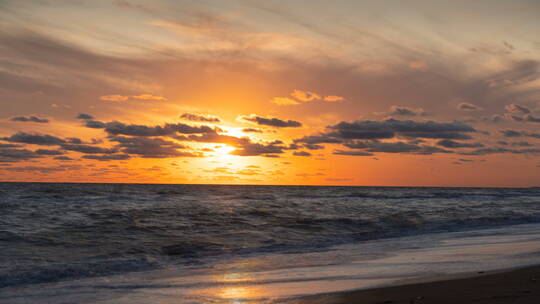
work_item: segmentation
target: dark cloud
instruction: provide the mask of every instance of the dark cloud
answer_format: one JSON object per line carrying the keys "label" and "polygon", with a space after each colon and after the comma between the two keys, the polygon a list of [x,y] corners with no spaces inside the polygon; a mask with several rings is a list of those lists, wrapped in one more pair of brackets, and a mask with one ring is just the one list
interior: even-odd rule
{"label": "dark cloud", "polygon": [[35,151],[36,154],[50,156],[54,156],[63,155],[64,153],[63,151],[55,150],[43,149],[39,149]]}
{"label": "dark cloud", "polygon": [[26,149],[4,148],[0,148],[0,162],[12,162],[23,161],[32,159],[40,157],[41,156],[33,151],[31,151]]}
{"label": "dark cloud", "polygon": [[[439,147],[423,144],[426,139],[441,139],[438,145],[447,148],[482,147],[482,144],[465,144],[450,139],[471,139],[470,133],[479,132],[465,123],[457,121],[451,122],[421,121],[388,119],[381,121],[375,121],[367,120],[351,122],[343,121],[335,125],[327,126],[328,131],[312,136],[307,136],[294,140],[295,143],[304,143],[304,147],[321,148],[320,143],[340,144],[348,148],[363,151],[335,150],[333,154],[342,155],[370,156],[374,153],[404,153],[428,155],[438,153],[450,153],[454,152]],[[398,141],[386,142],[380,140],[408,137],[408,141]]]}
{"label": "dark cloud", "polygon": [[270,117],[263,117],[255,115],[251,114],[253,115],[247,116],[241,116],[240,119],[243,120],[255,123],[260,125],[264,125],[274,127],[301,127],[302,125],[300,122],[292,120],[284,120],[276,118]]}
{"label": "dark cloud", "polygon": [[498,123],[504,121],[505,119],[503,115],[500,115],[496,114],[498,115],[493,115],[490,117],[484,117],[483,120],[487,122]]}
{"label": "dark cloud", "polygon": [[390,142],[368,141],[354,141],[343,145],[347,147],[353,149],[365,149],[369,152],[399,153],[405,153],[418,151],[422,148],[415,144],[411,144],[403,142]]}
{"label": "dark cloud", "polygon": [[340,143],[344,141],[342,139],[330,137],[325,135],[326,134],[320,134],[322,135],[317,135],[307,136],[297,139],[294,140],[295,143],[315,144],[330,143],[328,144],[336,143]]}
{"label": "dark cloud", "polygon": [[341,150],[338,149],[333,152],[333,154],[338,155],[358,156],[372,156],[375,154],[371,153],[362,151]]}
{"label": "dark cloud", "polygon": [[94,120],[87,120],[84,125],[89,128],[98,129],[102,129],[106,128],[107,124],[103,122]]}
{"label": "dark cloud", "polygon": [[510,104],[505,106],[505,110],[509,112],[509,113],[520,114],[527,114],[531,113],[530,109],[527,108],[527,107],[516,104]]}
{"label": "dark cloud", "polygon": [[18,117],[13,117],[10,119],[11,121],[24,122],[30,122],[43,123],[47,123],[50,121],[47,119],[39,118],[35,116],[16,116]]}
{"label": "dark cloud", "polygon": [[514,121],[520,122],[524,121],[524,117],[523,116],[519,116],[511,114],[508,114],[508,113],[504,115],[505,118],[509,120]]}
{"label": "dark cloud", "polygon": [[427,116],[430,114],[421,109],[415,109],[403,106],[399,106],[395,105],[390,107],[390,112],[388,113],[389,115],[400,116]]}
{"label": "dark cloud", "polygon": [[429,146],[422,146],[415,143],[399,142],[382,142],[375,140],[369,141],[355,141],[343,144],[347,147],[353,149],[362,149],[367,152],[392,153],[405,153],[424,154],[445,153],[449,153],[449,151],[435,147]]}
{"label": "dark cloud", "polygon": [[47,146],[55,145],[59,145],[65,143],[65,140],[54,136],[48,135],[36,134],[32,134],[23,132],[19,132],[9,137],[0,138],[0,140],[11,142],[31,144],[40,145],[49,145]]}
{"label": "dark cloud", "polygon": [[313,144],[305,144],[302,146],[310,150],[319,150],[324,149],[324,146],[323,145]]}
{"label": "dark cloud", "polygon": [[479,111],[483,110],[482,108],[476,105],[470,103],[462,102],[457,105],[457,108],[462,111]]}
{"label": "dark cloud", "polygon": [[518,142],[514,142],[510,143],[511,146],[520,147],[530,147],[534,146],[534,145],[528,142],[524,141],[520,141]]}
{"label": "dark cloud", "polygon": [[194,114],[189,113],[185,113],[183,114],[179,117],[186,120],[193,121],[203,122],[218,123],[222,121],[218,118],[218,117],[206,115]]}
{"label": "dark cloud", "polygon": [[88,120],[84,124],[90,128],[94,128],[103,129],[111,135],[143,136],[147,137],[158,136],[171,136],[178,133],[185,134],[195,134],[214,133],[217,131],[222,131],[218,128],[212,128],[208,126],[192,126],[180,123],[174,124],[167,123],[162,126],[152,126],[129,124],[124,124],[124,123],[115,121],[111,122],[103,122],[92,120]]}
{"label": "dark cloud", "polygon": [[312,156],[312,154],[306,151],[297,151],[292,154],[295,156],[300,156],[307,157]]}
{"label": "dark cloud", "polygon": [[18,172],[38,172],[44,174],[52,173],[57,172],[66,171],[79,170],[84,168],[80,165],[72,164],[68,165],[62,165],[50,167],[34,166],[28,166],[14,167],[6,168],[6,170]]}
{"label": "dark cloud", "polygon": [[533,154],[540,153],[540,149],[518,149],[496,148],[481,148],[483,149],[472,150],[474,151],[461,152],[458,154],[465,155],[477,155],[498,154]]}
{"label": "dark cloud", "polygon": [[65,156],[59,156],[52,158],[56,160],[67,161],[72,161],[75,159]]}
{"label": "dark cloud", "polygon": [[158,158],[181,157],[197,157],[202,155],[190,152],[180,151],[177,149],[186,149],[187,147],[176,143],[172,141],[165,140],[160,138],[132,137],[114,136],[109,138],[111,141],[119,143],[115,146],[127,154],[131,154],[140,156],[144,158]]}
{"label": "dark cloud", "polygon": [[469,143],[457,142],[449,139],[445,139],[437,142],[437,145],[447,148],[479,148],[484,146],[483,144],[479,143]]}
{"label": "dark cloud", "polygon": [[525,137],[540,138],[540,133],[531,132],[527,131],[521,131],[509,129],[505,130],[500,130],[501,133],[506,137]]}
{"label": "dark cloud", "polygon": [[277,157],[276,153],[277,154],[282,154],[286,148],[279,143],[281,142],[259,143],[255,143],[249,142],[238,146],[235,150],[230,153],[231,154],[241,156],[260,156],[273,157]]}
{"label": "dark cloud", "polygon": [[126,160],[130,158],[130,155],[124,154],[104,154],[102,155],[86,155],[82,156],[82,158],[87,159],[89,159],[101,161],[107,161],[122,160]]}
{"label": "dark cloud", "polygon": [[92,145],[82,144],[64,144],[60,146],[65,150],[78,152],[86,154],[112,154],[117,152],[117,150],[115,149],[101,147]]}
{"label": "dark cloud", "polygon": [[540,123],[540,117],[533,116],[532,114],[527,114],[529,115],[525,115],[524,119],[528,122]]}
{"label": "dark cloud", "polygon": [[246,128],[242,129],[242,132],[249,133],[262,133],[264,132],[260,129],[254,128]]}
{"label": "dark cloud", "polygon": [[13,144],[6,144],[0,143],[0,148],[14,148],[21,147],[21,145]]}
{"label": "dark cloud", "polygon": [[85,120],[92,120],[95,118],[92,115],[83,113],[79,113],[76,118],[78,119]]}
{"label": "dark cloud", "polygon": [[471,139],[468,133],[477,132],[474,128],[461,122],[456,121],[447,123],[443,122],[428,121],[424,122],[419,122],[408,120],[401,120],[389,119],[382,121],[371,121],[367,120],[352,122],[341,122],[336,125],[327,127],[332,131],[325,134],[330,137],[346,140],[363,139],[388,139],[396,136],[412,138],[454,139]]}

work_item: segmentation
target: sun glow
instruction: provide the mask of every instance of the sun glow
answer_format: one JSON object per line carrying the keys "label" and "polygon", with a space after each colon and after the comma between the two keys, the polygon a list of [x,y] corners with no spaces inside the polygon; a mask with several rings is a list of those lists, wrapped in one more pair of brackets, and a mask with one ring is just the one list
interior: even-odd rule
{"label": "sun glow", "polygon": [[214,150],[213,155],[218,158],[230,158],[235,157],[229,153],[235,150],[235,148],[231,146],[227,145],[222,145],[220,146],[214,146],[213,149]]}

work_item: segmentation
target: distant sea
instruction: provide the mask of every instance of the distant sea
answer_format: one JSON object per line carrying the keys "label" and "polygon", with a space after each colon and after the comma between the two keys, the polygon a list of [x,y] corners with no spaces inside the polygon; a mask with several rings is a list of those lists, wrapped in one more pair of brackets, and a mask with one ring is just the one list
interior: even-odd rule
{"label": "distant sea", "polygon": [[[0,296],[0,303],[25,303],[29,298],[31,303],[69,303],[63,291],[85,298],[83,291],[89,293],[95,303],[122,303],[121,298],[139,303],[125,295],[151,291],[176,289],[175,303],[219,303],[224,299],[239,298],[238,303],[273,298],[263,291],[258,296],[221,294],[208,291],[228,285],[231,280],[216,279],[216,275],[234,273],[232,283],[235,287],[245,281],[259,286],[294,283],[297,291],[283,292],[286,296],[307,293],[302,287],[311,284],[311,291],[332,291],[356,287],[353,283],[371,278],[373,282],[394,276],[407,276],[423,271],[455,272],[471,269],[466,263],[485,262],[482,267],[513,266],[539,261],[535,245],[540,231],[540,189],[376,187],[270,186],[117,184],[25,183],[0,183]],[[517,240],[530,244],[519,256],[510,257],[508,252],[496,252],[490,257],[471,254],[472,258],[460,264],[443,248],[470,248],[484,244],[508,244]],[[425,252],[444,252],[446,258],[433,258],[416,264],[397,261],[395,271],[388,267],[381,271],[373,270],[383,258],[399,255],[425,257]],[[352,264],[361,265],[370,261],[364,269],[372,269],[373,273],[367,279],[357,267],[353,274],[346,269]],[[315,282],[322,286],[327,281],[340,282],[342,288],[317,289]],[[53,295],[45,295],[35,286],[57,286]],[[156,283],[156,278],[176,276],[178,280]],[[141,296],[140,303],[146,303]]]}

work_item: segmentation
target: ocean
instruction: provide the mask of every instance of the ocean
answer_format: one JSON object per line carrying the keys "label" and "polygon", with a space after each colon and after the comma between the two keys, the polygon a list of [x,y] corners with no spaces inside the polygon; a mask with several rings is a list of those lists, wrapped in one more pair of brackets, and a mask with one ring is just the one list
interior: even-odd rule
{"label": "ocean", "polygon": [[540,263],[540,188],[452,188],[194,185],[33,183],[0,183],[0,303],[270,303],[288,301],[302,295],[388,285],[396,282],[442,275],[516,267]]}

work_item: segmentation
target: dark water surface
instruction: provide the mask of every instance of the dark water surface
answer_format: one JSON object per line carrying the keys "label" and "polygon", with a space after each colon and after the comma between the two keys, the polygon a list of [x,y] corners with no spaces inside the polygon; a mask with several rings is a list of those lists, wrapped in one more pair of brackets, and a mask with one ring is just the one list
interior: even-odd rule
{"label": "dark water surface", "polygon": [[295,253],[325,251],[329,246],[410,235],[492,228],[508,225],[540,222],[540,189],[448,188],[331,187],[275,186],[174,185],[116,184],[8,183],[0,183],[0,288],[157,269],[173,265],[204,265],[207,258],[246,256],[268,253]]}

